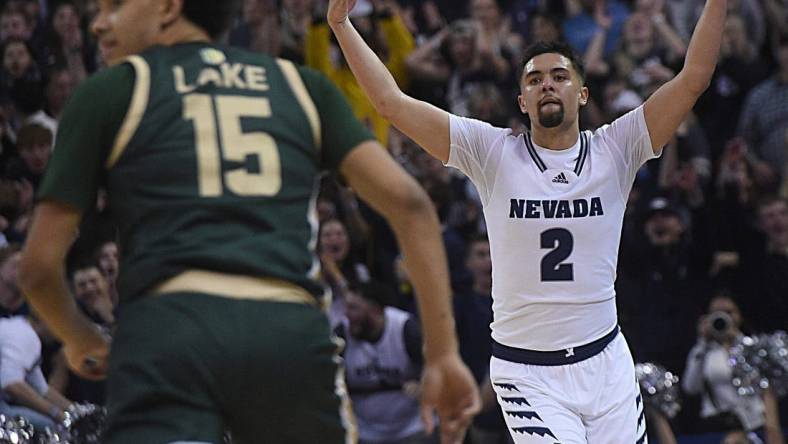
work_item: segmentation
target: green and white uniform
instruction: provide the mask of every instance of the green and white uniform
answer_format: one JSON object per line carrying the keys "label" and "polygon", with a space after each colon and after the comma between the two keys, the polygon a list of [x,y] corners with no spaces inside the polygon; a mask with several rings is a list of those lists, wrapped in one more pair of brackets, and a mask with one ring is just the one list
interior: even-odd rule
{"label": "green and white uniform", "polygon": [[[293,398],[267,399],[283,409],[322,406],[324,418],[340,420],[338,411],[326,412],[328,404],[338,408],[339,399],[334,393],[335,370],[328,326],[314,306],[265,301],[236,300],[241,289],[228,284],[222,299],[212,291],[185,291],[150,297],[162,283],[195,270],[212,274],[283,282],[318,299],[324,292],[317,280],[320,265],[314,253],[317,231],[315,207],[318,180],[323,171],[336,170],[350,150],[373,137],[355,118],[340,92],[321,74],[263,55],[206,43],[187,43],[168,47],[156,47],[91,77],[78,88],[63,114],[52,160],[39,192],[40,199],[67,203],[83,211],[93,207],[99,187],[107,187],[110,213],[120,227],[122,258],[118,287],[121,300],[119,327],[113,346],[109,388],[111,422],[108,443],[192,441],[211,441],[222,426],[194,413],[217,411],[243,442],[333,442],[328,420],[296,421],[299,412],[290,411],[275,418],[257,418],[257,424],[232,424],[235,413],[255,407],[245,395],[271,393],[256,387],[236,387],[238,382],[266,375],[265,365],[302,365],[269,361],[294,336],[300,337],[300,347],[325,349],[323,375],[310,375],[308,380],[256,380],[259,385],[293,390]],[[200,366],[210,369],[225,366],[236,367],[229,380],[208,378],[192,382],[217,386],[189,388],[171,399],[161,393],[179,392],[169,377],[193,380]],[[153,436],[141,434],[145,424],[176,416],[202,418],[189,425],[188,420],[168,424]],[[168,330],[193,329],[193,336],[184,336],[182,347],[166,348]],[[217,348],[235,352],[246,361],[249,379],[237,378],[243,364],[232,360],[233,354],[212,353]],[[277,309],[295,325],[287,326],[277,321]],[[321,403],[318,391],[323,390],[333,403]],[[302,311],[304,328],[292,311]],[[163,376],[166,365],[172,365],[173,375]],[[166,323],[156,330],[149,319]],[[221,289],[221,280],[208,283]],[[210,297],[182,293],[210,293]],[[331,387],[314,385],[318,379]],[[238,309],[249,304],[262,308]],[[258,349],[263,343],[275,348]]]}

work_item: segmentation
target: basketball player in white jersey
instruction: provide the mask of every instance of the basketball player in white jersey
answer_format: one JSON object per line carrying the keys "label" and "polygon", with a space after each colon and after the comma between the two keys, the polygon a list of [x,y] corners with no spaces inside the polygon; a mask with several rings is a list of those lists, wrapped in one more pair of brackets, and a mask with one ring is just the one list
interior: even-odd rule
{"label": "basketball player in white jersey", "polygon": [[631,355],[617,325],[614,285],[617,257],[625,205],[638,168],[661,151],[709,83],[717,61],[727,5],[725,0],[708,0],[693,35],[682,71],[654,93],[642,106],[595,131],[579,132],[578,112],[588,99],[582,66],[567,45],[536,43],[526,51],[520,79],[519,109],[530,116],[531,132],[515,138],[510,130],[493,127],[481,121],[458,117],[404,94],[346,17],[353,0],[331,0],[327,17],[354,75],[380,113],[439,160],[464,172],[477,187],[483,204],[493,260],[493,356],[489,375],[515,443],[614,444],[646,442],[645,420]]}

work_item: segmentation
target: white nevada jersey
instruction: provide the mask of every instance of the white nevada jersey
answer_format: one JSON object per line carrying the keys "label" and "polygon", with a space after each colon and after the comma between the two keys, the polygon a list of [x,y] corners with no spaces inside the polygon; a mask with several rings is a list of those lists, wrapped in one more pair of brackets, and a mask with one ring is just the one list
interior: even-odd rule
{"label": "white nevada jersey", "polygon": [[464,172],[476,186],[482,201],[490,243],[493,267],[493,339],[504,345],[531,350],[554,351],[583,345],[609,333],[617,324],[614,283],[622,225],[627,198],[640,165],[654,157],[642,106],[593,132],[583,131],[573,147],[557,152],[534,145],[529,134],[514,137],[509,129],[496,128],[481,121],[454,116],[450,117],[451,137],[450,157],[447,164]]}

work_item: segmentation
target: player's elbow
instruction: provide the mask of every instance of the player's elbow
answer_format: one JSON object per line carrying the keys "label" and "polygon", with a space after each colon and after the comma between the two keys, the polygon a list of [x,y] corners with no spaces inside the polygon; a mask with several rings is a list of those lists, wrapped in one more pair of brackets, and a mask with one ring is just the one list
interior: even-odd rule
{"label": "player's elbow", "polygon": [[686,92],[696,97],[698,97],[704,93],[710,86],[713,73],[713,70],[709,70],[704,67],[699,68],[687,67],[682,71],[682,77]]}
{"label": "player's elbow", "polygon": [[399,107],[402,92],[397,89],[395,91],[379,94],[374,99],[373,104],[377,112],[385,119],[391,121],[395,119],[400,106]]}
{"label": "player's elbow", "polygon": [[407,185],[401,187],[398,191],[396,199],[394,199],[389,216],[392,222],[406,225],[411,222],[416,221],[427,221],[433,219],[437,220],[434,206],[431,200],[423,188],[414,181],[408,181]]}
{"label": "player's elbow", "polygon": [[49,272],[45,266],[30,255],[30,254],[24,253],[20,262],[18,274],[18,284],[23,294],[27,296],[39,293],[41,289],[46,287],[46,283],[49,278]]}

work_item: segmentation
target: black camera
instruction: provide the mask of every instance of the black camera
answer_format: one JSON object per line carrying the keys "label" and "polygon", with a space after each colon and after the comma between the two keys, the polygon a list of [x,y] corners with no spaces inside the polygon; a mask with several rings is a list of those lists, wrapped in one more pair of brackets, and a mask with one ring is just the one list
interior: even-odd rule
{"label": "black camera", "polygon": [[719,311],[710,314],[709,317],[710,334],[716,339],[725,339],[734,326],[731,316],[725,312]]}

